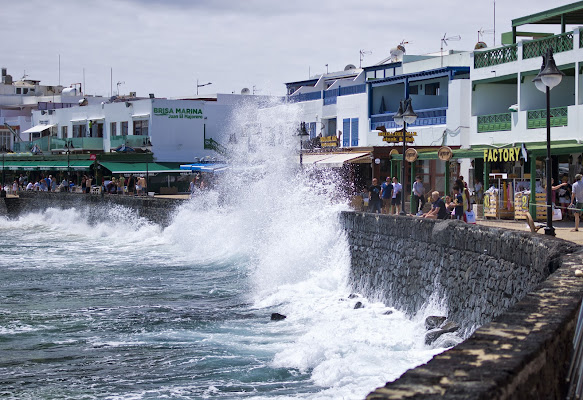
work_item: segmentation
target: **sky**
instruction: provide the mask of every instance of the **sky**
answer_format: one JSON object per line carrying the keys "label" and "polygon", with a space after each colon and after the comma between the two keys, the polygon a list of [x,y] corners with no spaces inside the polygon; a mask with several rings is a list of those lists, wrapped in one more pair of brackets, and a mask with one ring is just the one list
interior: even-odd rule
{"label": "sky", "polygon": [[[360,65],[360,50],[366,50],[362,66],[372,65],[388,57],[390,49],[405,40],[407,54],[425,54],[439,51],[442,37],[461,36],[461,40],[451,40],[444,49],[472,51],[481,30],[485,33],[480,39],[490,46],[494,45],[494,4],[495,8],[496,45],[500,45],[500,33],[512,30],[510,20],[575,2],[571,0],[443,0],[439,1],[347,0],[103,0],[95,1],[59,0],[3,0],[2,39],[0,43],[1,64],[15,80],[26,74],[28,79],[40,80],[45,85],[84,83],[84,93],[105,96],[137,92],[137,96],[184,97],[196,95],[197,84],[213,83],[198,88],[200,95],[219,93],[240,93],[244,87],[259,95],[285,95],[285,83],[307,79],[310,75],[343,70],[347,64]],[[560,27],[530,26],[527,30],[560,33]]]}

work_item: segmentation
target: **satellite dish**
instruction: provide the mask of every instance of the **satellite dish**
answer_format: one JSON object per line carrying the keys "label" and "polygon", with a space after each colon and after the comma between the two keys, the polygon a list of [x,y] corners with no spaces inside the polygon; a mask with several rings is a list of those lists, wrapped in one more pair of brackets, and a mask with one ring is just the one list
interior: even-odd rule
{"label": "satellite dish", "polygon": [[406,50],[404,46],[400,44],[394,48],[390,49],[390,58],[392,62],[395,62],[402,61],[403,57],[403,56],[406,52]]}
{"label": "satellite dish", "polygon": [[249,95],[251,92],[249,88],[244,88],[241,90],[241,94],[244,95]]}
{"label": "satellite dish", "polygon": [[476,50],[484,49],[487,48],[487,44],[485,42],[481,41],[480,41],[478,42],[477,42],[474,48]]}
{"label": "satellite dish", "polygon": [[345,66],[344,71],[346,71],[356,69],[355,65],[351,64],[349,64]]}

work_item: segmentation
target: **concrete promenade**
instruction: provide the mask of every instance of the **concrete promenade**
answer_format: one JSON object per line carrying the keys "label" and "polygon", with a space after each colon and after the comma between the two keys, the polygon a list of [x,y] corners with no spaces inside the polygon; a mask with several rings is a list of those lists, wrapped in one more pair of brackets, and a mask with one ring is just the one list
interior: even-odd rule
{"label": "concrete promenade", "polygon": [[[562,239],[570,241],[583,246],[583,217],[578,232],[570,232],[574,227],[574,221],[554,221],[553,225],[555,229],[556,237]],[[524,231],[529,232],[530,230],[527,225],[526,221],[514,220],[509,220],[479,219],[475,222],[479,225],[496,227],[513,230]],[[544,235],[544,230],[540,229],[537,234]]]}

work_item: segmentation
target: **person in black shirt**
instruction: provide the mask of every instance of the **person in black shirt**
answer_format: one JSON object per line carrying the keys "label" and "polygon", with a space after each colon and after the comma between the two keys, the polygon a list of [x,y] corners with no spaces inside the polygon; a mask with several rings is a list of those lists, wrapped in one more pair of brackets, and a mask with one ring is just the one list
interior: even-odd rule
{"label": "person in black shirt", "polygon": [[435,190],[432,194],[432,209],[428,212],[422,215],[421,218],[436,219],[447,219],[447,212],[446,208],[445,203],[439,196],[439,192]]}
{"label": "person in black shirt", "polygon": [[463,196],[461,192],[462,189],[458,186],[454,185],[453,189],[454,193],[454,200],[452,204],[453,204],[454,208],[453,217],[454,219],[463,220]]}
{"label": "person in black shirt", "polygon": [[369,188],[369,212],[377,213],[381,213],[381,201],[380,199],[381,187],[378,183],[377,177],[372,179],[372,184]]}

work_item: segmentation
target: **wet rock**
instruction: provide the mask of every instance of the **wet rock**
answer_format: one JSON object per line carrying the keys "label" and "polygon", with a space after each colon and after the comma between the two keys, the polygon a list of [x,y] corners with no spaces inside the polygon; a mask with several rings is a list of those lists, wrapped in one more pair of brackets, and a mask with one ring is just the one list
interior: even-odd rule
{"label": "wet rock", "polygon": [[271,316],[271,320],[274,321],[278,321],[283,320],[287,318],[286,316],[278,313],[272,313]]}
{"label": "wet rock", "polygon": [[385,315],[389,315],[393,314],[393,311],[391,310],[387,310],[389,311],[386,311],[382,314]]}
{"label": "wet rock", "polygon": [[441,328],[428,332],[425,336],[425,344],[428,345],[432,344],[436,340],[442,335],[446,333],[452,333],[459,330],[459,326],[453,322],[449,321],[444,324]]}
{"label": "wet rock", "polygon": [[431,330],[437,328],[438,328],[446,321],[446,317],[442,316],[428,316],[425,321],[425,327],[427,330]]}
{"label": "wet rock", "polygon": [[363,303],[359,301],[359,302],[356,303],[354,307],[354,309],[357,309],[364,308],[364,304]]}
{"label": "wet rock", "polygon": [[348,296],[349,299],[353,299],[358,297],[360,297],[356,294],[353,293]]}

